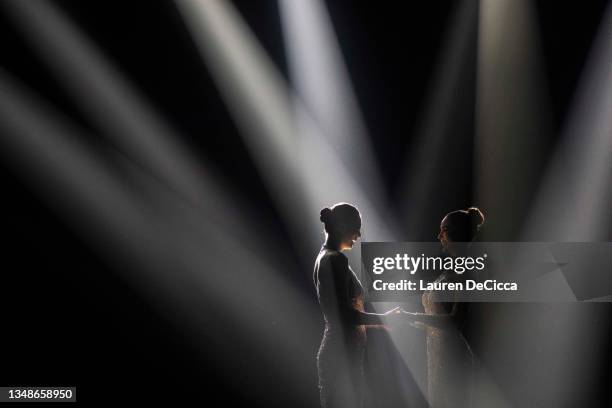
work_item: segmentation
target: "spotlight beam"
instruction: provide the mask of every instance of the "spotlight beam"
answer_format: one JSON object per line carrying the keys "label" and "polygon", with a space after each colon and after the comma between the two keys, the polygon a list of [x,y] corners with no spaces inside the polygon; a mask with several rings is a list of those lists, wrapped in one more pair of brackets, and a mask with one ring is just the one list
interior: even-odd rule
{"label": "spotlight beam", "polygon": [[[611,183],[612,177],[612,125],[609,114],[612,110],[612,45],[609,29],[612,25],[612,7],[608,7],[581,78],[568,121],[564,126],[560,143],[535,194],[535,204],[528,212],[527,222],[517,225],[520,241],[592,241],[604,239],[609,218],[609,204],[612,199]],[[598,351],[608,347],[597,325],[593,323],[593,310],[589,304],[526,305],[522,312],[518,304],[513,304],[511,308],[502,304],[495,305],[496,321],[486,328],[493,337],[512,344],[495,344],[498,358],[515,363],[497,368],[497,372],[505,373],[510,384],[514,381],[515,370],[530,362],[525,355],[525,350],[541,353],[540,364],[525,372],[525,381],[545,380],[535,394],[528,397],[515,392],[515,399],[543,406],[573,407],[579,405],[580,394],[589,390],[593,380],[589,374],[597,364]],[[491,47],[490,52],[495,55],[501,52],[499,37],[500,19],[513,15],[504,11],[503,7],[521,6],[522,2],[485,1],[481,24],[486,26],[482,33],[482,47]],[[497,167],[484,166],[481,171],[491,173],[491,184],[495,176],[510,181],[509,190],[517,188],[516,177],[508,178],[491,170]],[[503,108],[504,99],[497,95],[500,100],[487,107],[487,95],[480,101],[481,113]],[[563,287],[563,274],[549,276],[553,280],[546,288]],[[526,171],[523,162],[511,163],[510,170]],[[529,52],[518,48],[509,50],[510,55]],[[493,129],[493,123],[482,123],[482,130]],[[496,141],[493,134],[487,133],[492,139],[482,143],[490,145]],[[526,170],[530,171],[532,157],[527,157]],[[524,33],[515,29],[511,32],[521,38]],[[499,122],[500,127],[508,123],[510,116]],[[491,69],[490,76],[506,72]],[[499,155],[497,151],[492,157],[481,159],[491,161]],[[584,351],[585,340],[590,343],[589,350]],[[529,106],[539,100],[529,101],[521,99]],[[493,121],[496,115],[481,120]],[[537,130],[537,124],[526,121]],[[505,334],[513,334],[506,341]],[[487,50],[481,57],[487,59]],[[567,350],[583,350],[582,353]],[[483,82],[495,80],[490,77]],[[512,208],[512,200],[507,203]]]}
{"label": "spotlight beam", "polygon": [[235,204],[247,201],[228,199],[236,194],[217,182],[218,176],[200,159],[194,157],[180,141],[180,137],[162,118],[130,82],[79,29],[58,8],[48,1],[36,1],[26,2],[9,0],[1,4],[16,22],[24,37],[46,63],[86,116],[116,147],[124,152],[128,157],[167,185],[204,214],[233,214],[223,218],[223,226],[236,235],[244,243],[265,252],[259,245],[265,236],[265,241],[274,241],[274,236],[268,233],[264,225],[257,225],[257,237],[242,226],[258,219],[248,207]]}
{"label": "spotlight beam", "polygon": [[[372,153],[373,149],[351,83],[325,4],[319,0],[280,0],[281,21],[285,40],[285,47],[289,63],[291,81],[301,102],[339,158],[368,195],[381,198],[385,197],[379,169]],[[300,129],[301,137],[309,137],[308,130]]]}
{"label": "spotlight beam", "polygon": [[[317,221],[319,209],[335,201],[350,201],[356,203],[366,215],[364,228],[369,238],[385,240],[392,236],[390,229],[374,203],[379,197],[371,197],[363,191],[323,135],[316,122],[302,105],[295,106],[296,99],[260,45],[230,3],[219,1],[179,0],[177,3],[205,60],[209,66],[230,108],[241,127],[244,138],[258,166],[275,196],[281,212],[300,240],[299,247],[304,248],[304,255],[310,259],[314,250],[319,247],[322,233]],[[310,137],[303,137],[296,124],[296,116],[310,132]]]}
{"label": "spotlight beam", "polygon": [[[411,240],[418,240],[427,235],[432,236],[437,232],[425,233],[423,222],[427,215],[427,207],[434,198],[434,193],[446,187],[439,182],[455,183],[454,177],[448,177],[447,167],[441,160],[443,151],[456,137],[454,123],[456,112],[462,105],[472,102],[465,95],[465,87],[473,81],[467,76],[475,62],[470,59],[476,46],[476,36],[478,17],[478,0],[463,0],[456,5],[450,28],[444,38],[443,48],[437,60],[428,95],[421,115],[422,119],[417,128],[415,140],[407,154],[407,162],[400,187],[404,191],[401,195],[405,224],[409,227]],[[464,142],[471,143],[471,139]]]}
{"label": "spotlight beam", "polygon": [[477,89],[475,158],[476,192],[478,202],[487,212],[487,227],[483,232],[482,239],[500,241],[517,239],[521,223],[528,211],[537,182],[534,177],[542,171],[547,146],[546,142],[552,132],[552,117],[534,5],[527,0],[482,0],[480,6]]}
{"label": "spotlight beam", "polygon": [[612,231],[609,204],[612,200],[612,121],[609,116],[612,109],[612,46],[609,29],[612,25],[612,6],[608,6],[599,30],[589,54],[571,108],[569,118],[563,128],[561,141],[549,165],[528,220],[524,227],[523,236],[524,240],[559,241],[605,241],[610,239]]}
{"label": "spotlight beam", "polygon": [[[294,349],[303,347],[304,335],[316,330],[318,313],[303,300],[304,295],[286,282],[276,268],[252,253],[223,230],[210,223],[167,186],[129,163],[142,188],[135,190],[115,171],[115,167],[86,147],[81,132],[31,95],[4,73],[0,73],[0,119],[2,152],[9,163],[24,175],[35,190],[39,193],[112,264],[122,266],[128,273],[122,277],[148,297],[161,315],[190,334],[189,339],[197,345],[202,338],[216,342],[218,352],[227,357],[228,376],[231,370],[240,370],[241,361],[235,354],[252,352],[281,359],[285,364],[280,368],[297,390],[307,396],[309,391],[302,388],[309,377],[308,370],[295,370],[299,361]],[[252,350],[236,350],[228,344],[224,327],[231,326],[253,340]],[[210,312],[237,323],[209,330]],[[204,265],[210,273],[202,274]],[[149,194],[141,195],[140,190],[146,190]],[[271,290],[277,297],[267,296]]]}

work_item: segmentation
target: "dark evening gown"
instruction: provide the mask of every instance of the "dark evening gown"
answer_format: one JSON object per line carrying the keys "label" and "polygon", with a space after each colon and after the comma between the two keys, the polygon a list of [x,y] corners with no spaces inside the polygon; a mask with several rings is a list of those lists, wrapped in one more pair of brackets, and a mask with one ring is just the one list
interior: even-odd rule
{"label": "dark evening gown", "polygon": [[[468,304],[464,303],[443,301],[438,291],[428,291],[423,293],[422,298],[423,306],[427,315],[446,315],[451,314],[450,323],[442,325],[429,324],[426,329],[427,351],[427,372],[428,398],[431,408],[465,408],[470,407],[473,370],[473,353],[463,333],[466,324]],[[435,282],[445,282],[462,280],[447,273],[442,273]]]}
{"label": "dark evening gown", "polygon": [[366,336],[365,326],[360,323],[360,312],[364,311],[363,287],[349,266],[347,257],[339,251],[323,246],[316,260],[313,278],[325,322],[324,335],[317,356],[320,398],[322,408],[360,408],[363,403],[363,370]]}

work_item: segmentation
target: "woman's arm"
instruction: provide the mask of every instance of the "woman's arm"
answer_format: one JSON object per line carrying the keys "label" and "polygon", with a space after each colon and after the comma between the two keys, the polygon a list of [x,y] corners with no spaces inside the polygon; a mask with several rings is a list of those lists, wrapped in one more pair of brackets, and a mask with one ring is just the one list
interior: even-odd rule
{"label": "woman's arm", "polygon": [[374,313],[364,312],[356,310],[359,314],[359,320],[361,325],[374,326],[384,326],[385,322],[383,320],[383,316],[390,317],[397,315],[399,316],[401,312],[399,305],[398,307],[392,309],[384,313]]}
{"label": "woman's arm", "polygon": [[410,323],[415,323],[417,328],[419,324],[428,327],[433,327],[442,329],[446,329],[454,326],[454,319],[456,315],[457,311],[458,303],[454,301],[452,309],[450,313],[440,314],[433,314],[417,313],[402,311],[403,315],[408,318]]}
{"label": "woman's arm", "polygon": [[452,326],[452,315],[450,314],[431,315],[422,313],[415,313],[403,311],[402,313],[407,317],[410,323],[414,323],[416,327],[422,328],[419,326],[424,325],[426,329],[426,327],[433,327],[437,328],[444,329],[448,328]]}
{"label": "woman's arm", "polygon": [[400,308],[397,307],[385,313],[371,313],[360,311],[353,306],[352,294],[350,293],[351,271],[348,264],[348,259],[342,254],[332,257],[332,269],[333,283],[335,290],[335,296],[337,300],[338,310],[341,320],[356,325],[361,325],[376,326],[384,324],[382,317],[400,313]]}

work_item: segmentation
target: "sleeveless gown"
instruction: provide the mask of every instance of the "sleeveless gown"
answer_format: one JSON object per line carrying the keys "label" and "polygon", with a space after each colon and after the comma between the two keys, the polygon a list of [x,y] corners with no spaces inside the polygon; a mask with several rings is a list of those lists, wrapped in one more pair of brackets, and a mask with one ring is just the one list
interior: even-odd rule
{"label": "sleeveless gown", "polygon": [[[422,303],[426,314],[431,315],[453,313],[453,324],[446,328],[428,326],[426,330],[427,358],[427,372],[428,398],[431,408],[465,408],[470,406],[471,394],[471,385],[473,365],[473,355],[469,345],[462,334],[461,329],[465,323],[467,303],[444,302],[437,291],[427,291],[422,294]],[[435,282],[446,282],[453,278],[446,273],[442,273]]]}
{"label": "sleeveless gown", "polygon": [[359,324],[359,311],[364,312],[363,287],[349,266],[347,257],[338,251],[324,246],[319,253],[315,265],[313,278],[325,322],[325,328],[322,341],[317,356],[321,408],[360,408],[363,403],[363,369],[366,335],[365,326]]}

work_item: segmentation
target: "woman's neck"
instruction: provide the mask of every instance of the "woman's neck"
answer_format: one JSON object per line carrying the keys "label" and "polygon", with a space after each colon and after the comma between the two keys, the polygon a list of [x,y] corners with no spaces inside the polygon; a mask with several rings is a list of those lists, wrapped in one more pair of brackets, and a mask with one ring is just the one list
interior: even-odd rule
{"label": "woman's neck", "polygon": [[326,248],[334,250],[341,251],[341,241],[337,239],[335,239],[329,236],[328,235],[324,244]]}

